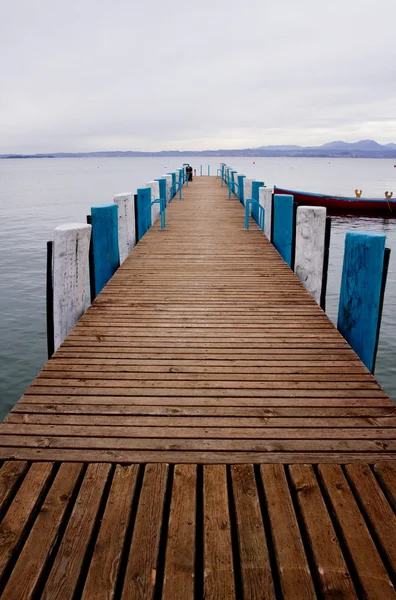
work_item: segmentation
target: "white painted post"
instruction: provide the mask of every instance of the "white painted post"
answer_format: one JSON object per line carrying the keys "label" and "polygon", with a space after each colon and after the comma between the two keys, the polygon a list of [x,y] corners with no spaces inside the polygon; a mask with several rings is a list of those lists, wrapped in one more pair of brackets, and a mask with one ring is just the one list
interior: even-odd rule
{"label": "white painted post", "polygon": [[168,205],[170,201],[170,190],[172,183],[172,176],[168,174],[163,174],[165,175],[161,175],[161,178],[165,178],[166,180],[166,204]]}
{"label": "white painted post", "polygon": [[[245,177],[243,180],[244,194],[244,201],[246,206],[246,200],[251,200],[252,198],[252,183],[254,180],[253,178],[249,178]],[[250,215],[251,213],[251,206],[250,204],[249,213]]]}
{"label": "white painted post", "polygon": [[121,193],[114,196],[114,201],[118,206],[118,232],[119,246],[120,264],[122,264],[136,244],[134,197],[133,192],[128,192],[124,193]]}
{"label": "white painted post", "polygon": [[60,225],[55,229],[53,249],[53,310],[54,332],[54,350],[58,348],[85,311],[85,295],[88,278],[89,258],[89,249],[91,234],[91,226],[86,224],[73,224]]}
{"label": "white painted post", "polygon": [[265,213],[264,218],[264,233],[268,240],[271,241],[271,232],[272,210],[272,200],[273,188],[261,187],[259,189],[259,201],[260,205],[264,208]]}
{"label": "white painted post", "polygon": [[[159,186],[159,182],[157,181],[151,181],[146,184],[146,188],[147,187],[151,188],[151,201],[156,200],[160,198]],[[151,211],[152,219],[152,225],[156,221],[160,213],[160,204],[156,204],[152,206],[152,213]]]}
{"label": "white painted post", "polygon": [[322,284],[326,221],[326,208],[322,207],[299,206],[297,210],[295,248],[295,272],[307,290],[313,297],[318,304],[320,303]]}

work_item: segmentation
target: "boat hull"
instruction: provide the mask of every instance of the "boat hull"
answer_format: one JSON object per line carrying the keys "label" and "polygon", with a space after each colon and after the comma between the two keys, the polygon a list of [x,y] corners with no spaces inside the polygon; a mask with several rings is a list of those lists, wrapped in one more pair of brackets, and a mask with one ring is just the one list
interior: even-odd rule
{"label": "boat hull", "polygon": [[324,195],[298,191],[275,187],[274,194],[284,194],[293,195],[295,201],[298,205],[317,206],[325,207],[335,212],[341,212],[378,213],[392,215],[396,217],[396,199],[392,199],[388,200],[384,198],[378,199],[358,198]]}

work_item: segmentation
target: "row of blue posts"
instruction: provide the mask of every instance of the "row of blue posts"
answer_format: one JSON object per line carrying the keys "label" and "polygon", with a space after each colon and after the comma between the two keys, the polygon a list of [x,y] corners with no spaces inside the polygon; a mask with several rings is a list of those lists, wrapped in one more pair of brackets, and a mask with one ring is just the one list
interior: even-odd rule
{"label": "row of blue posts", "polygon": [[[91,296],[92,302],[120,266],[118,235],[118,208],[116,204],[102,206],[92,207],[90,216],[86,219],[92,225],[90,260]],[[134,198],[135,229],[136,233],[136,244],[152,226],[152,213],[151,209],[154,204],[160,204],[160,226],[162,230],[166,225],[166,189],[167,181],[165,177],[156,179],[159,183],[160,199],[151,199],[152,190],[148,187],[138,188]],[[184,184],[189,184],[185,166],[167,174],[173,176],[169,194],[169,202],[177,195],[182,200],[182,188]]]}
{"label": "row of blue posts", "polygon": [[[386,234],[354,231],[346,233],[337,324],[337,328],[370,371],[374,373],[379,337],[383,304],[390,254],[390,249],[386,248]],[[290,267],[294,268],[296,206],[292,195],[272,194],[271,227],[271,241],[281,256]],[[251,205],[251,216],[263,231],[264,229],[265,212],[259,201],[259,189],[266,186],[263,181],[252,181],[252,199],[244,199],[244,176],[222,164],[221,171],[222,186],[226,182],[229,192],[229,199],[233,193],[244,206]],[[326,264],[322,275],[327,281],[328,247],[327,248]],[[328,245],[330,240],[330,228],[327,235]],[[246,214],[249,219],[249,211],[247,206]]]}

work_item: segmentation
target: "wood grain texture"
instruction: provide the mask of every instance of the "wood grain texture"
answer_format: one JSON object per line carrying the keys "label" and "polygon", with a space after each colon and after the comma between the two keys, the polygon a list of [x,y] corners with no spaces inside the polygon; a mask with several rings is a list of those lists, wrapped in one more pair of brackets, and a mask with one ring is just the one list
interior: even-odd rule
{"label": "wood grain texture", "polygon": [[162,596],[165,600],[173,600],[177,598],[182,598],[186,600],[193,600],[195,587],[196,518],[197,465],[176,465],[174,471],[171,505],[167,541],[163,591]]}
{"label": "wood grain texture", "polygon": [[268,510],[275,551],[283,597],[291,600],[298,598],[315,599],[316,595],[305,551],[284,469],[282,465],[261,465],[260,469]]}
{"label": "wood grain texture", "polygon": [[358,507],[340,466],[336,465],[319,465],[318,471],[329,498],[336,520],[341,531],[352,562],[357,573],[362,588],[367,597],[375,599],[396,598],[396,593],[385,567],[381,559],[362,515]]}
{"label": "wood grain texture", "polygon": [[78,495],[64,535],[42,594],[43,599],[49,600],[73,598],[82,568],[83,562],[96,520],[102,495],[110,472],[110,464],[95,464],[88,466]]}
{"label": "wood grain texture", "polygon": [[83,600],[107,600],[114,597],[119,572],[120,562],[131,512],[139,466],[135,465],[123,466],[117,465],[100,527],[82,596]]}
{"label": "wood grain texture", "polygon": [[143,481],[126,570],[122,596],[123,600],[132,600],[137,599],[144,600],[153,598],[157,580],[158,554],[168,472],[168,464],[150,464],[146,466]]}
{"label": "wood grain texture", "polygon": [[260,598],[271,599],[275,598],[274,587],[270,564],[269,555],[256,483],[253,465],[231,465],[232,486],[235,506],[240,567],[244,597],[249,598]]}
{"label": "wood grain texture", "polygon": [[9,562],[21,541],[24,534],[28,529],[30,520],[35,509],[43,498],[45,491],[45,487],[49,479],[53,468],[53,463],[36,463],[31,466],[24,479],[12,503],[8,509],[0,525],[0,579],[1,579]]}
{"label": "wood grain texture", "polygon": [[214,465],[210,466],[204,465],[204,474],[203,502],[204,530],[204,597],[214,600],[229,599],[235,598],[235,589],[233,559],[231,539],[231,528],[227,484],[226,465]]}
{"label": "wood grain texture", "polygon": [[358,598],[335,531],[317,480],[312,466],[306,465],[290,465],[290,474],[294,492],[297,496],[297,500],[309,546],[313,556],[315,575],[319,581],[322,594],[326,597]]}
{"label": "wood grain texture", "polygon": [[77,463],[63,463],[60,468],[36,519],[2,596],[6,600],[15,600],[15,598],[35,598],[38,582],[42,576],[54,545],[66,510],[71,497],[76,486],[83,466]]}

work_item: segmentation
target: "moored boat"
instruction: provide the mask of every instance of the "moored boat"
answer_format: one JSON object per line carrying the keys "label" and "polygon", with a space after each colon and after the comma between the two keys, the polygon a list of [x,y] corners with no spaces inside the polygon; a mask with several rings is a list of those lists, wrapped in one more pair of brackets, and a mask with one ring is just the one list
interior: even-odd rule
{"label": "moored boat", "polygon": [[284,194],[293,195],[295,201],[298,205],[319,206],[323,206],[335,211],[350,212],[366,212],[387,213],[396,216],[396,198],[373,198],[334,196],[330,195],[307,192],[292,190],[274,186],[274,194]]}

